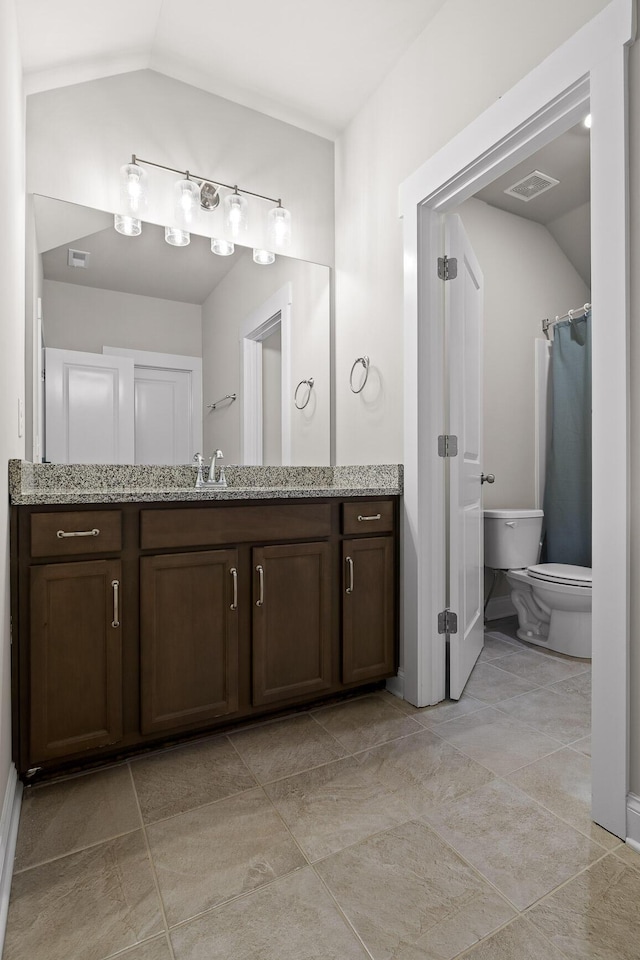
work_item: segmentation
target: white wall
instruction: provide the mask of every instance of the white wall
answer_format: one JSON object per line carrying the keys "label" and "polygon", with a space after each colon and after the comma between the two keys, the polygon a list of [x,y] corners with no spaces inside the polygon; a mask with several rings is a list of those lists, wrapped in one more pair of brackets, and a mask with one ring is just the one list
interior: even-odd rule
{"label": "white wall", "polygon": [[[345,130],[336,144],[336,379],[337,463],[402,462],[403,385],[402,364],[403,273],[401,224],[398,218],[398,189],[403,180],[607,4],[605,0],[538,0],[533,14],[530,5],[509,0],[448,0]],[[348,383],[350,364],[365,352],[379,369],[380,386],[370,401],[350,394]]]}
{"label": "white wall", "polygon": [[637,41],[630,54],[630,91],[629,114],[631,119],[630,142],[630,229],[631,251],[631,351],[630,362],[632,374],[630,378],[631,404],[631,492],[630,500],[631,520],[630,540],[631,556],[631,628],[630,699],[631,718],[630,769],[630,788],[635,794],[640,795],[640,592],[638,581],[640,574],[640,432],[637,427],[640,422],[640,307],[640,85],[640,46]]}
{"label": "white wall", "polygon": [[590,287],[591,279],[591,256],[590,203],[585,203],[579,207],[555,219],[547,224],[548,230],[566,253],[586,284]]}
{"label": "white wall", "polygon": [[[29,191],[113,212],[119,207],[119,168],[135,153],[140,157],[203,176],[208,176],[283,200],[293,217],[292,256],[332,265],[334,257],[334,146],[332,142],[288,124],[157,73],[144,70],[30,95],[27,105],[27,187]],[[173,173],[150,170],[152,197],[146,219],[163,225],[171,219]],[[264,246],[265,217],[270,204],[252,200],[254,232],[247,235],[246,244]],[[209,235],[219,234],[222,209],[210,215],[204,214],[194,232]]]}
{"label": "white wall", "polygon": [[535,471],[535,417],[534,340],[542,337],[541,319],[551,317],[583,304],[589,299],[589,290],[545,226],[498,209],[472,198],[461,206],[459,213],[484,275],[484,398],[483,403],[484,449],[483,472],[496,474],[495,484],[483,486],[483,503],[486,508],[532,508],[536,506]]}
{"label": "white wall", "polygon": [[45,280],[43,287],[43,309],[45,346],[100,353],[103,346],[109,346],[191,356],[202,356],[202,311],[200,305],[180,302],[49,280]]}
{"label": "white wall", "polygon": [[25,439],[18,437],[18,398],[23,399],[24,382],[25,236],[24,133],[24,103],[14,3],[9,0],[0,1],[0,130],[2,134],[2,148],[0,152],[0,218],[4,238],[0,268],[0,423],[0,804],[4,796],[11,759],[9,596],[8,549],[9,545],[7,459],[23,457]]}
{"label": "white wall", "polygon": [[[203,375],[205,412],[204,431],[206,455],[219,446],[229,463],[241,463],[240,430],[242,406],[240,373],[241,369],[240,334],[244,320],[287,283],[292,283],[291,336],[291,403],[293,407],[293,390],[300,380],[315,377],[312,399],[304,411],[292,409],[292,465],[321,465],[330,463],[330,285],[328,268],[277,256],[274,264],[260,267],[245,257],[225,276],[203,305]],[[206,405],[229,393],[238,393],[238,400],[211,411],[206,411]]]}

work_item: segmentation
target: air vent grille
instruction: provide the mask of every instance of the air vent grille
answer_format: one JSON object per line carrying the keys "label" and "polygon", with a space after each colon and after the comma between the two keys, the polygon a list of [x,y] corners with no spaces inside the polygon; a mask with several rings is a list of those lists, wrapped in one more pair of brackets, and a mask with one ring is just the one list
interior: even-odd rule
{"label": "air vent grille", "polygon": [[535,170],[519,181],[512,185],[504,191],[505,194],[516,197],[524,202],[528,202],[557,185],[560,181],[537,170]]}
{"label": "air vent grille", "polygon": [[90,256],[89,252],[68,248],[68,266],[75,267],[87,268]]}

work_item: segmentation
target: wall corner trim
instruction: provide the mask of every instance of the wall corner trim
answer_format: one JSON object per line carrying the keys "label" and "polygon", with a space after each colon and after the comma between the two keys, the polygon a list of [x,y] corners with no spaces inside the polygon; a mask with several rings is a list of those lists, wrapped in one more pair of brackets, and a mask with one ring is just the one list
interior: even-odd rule
{"label": "wall corner trim", "polygon": [[627,816],[626,843],[640,853],[640,796],[630,792],[627,796]]}
{"label": "wall corner trim", "polygon": [[18,780],[15,765],[11,764],[8,777],[0,821],[0,955],[2,955],[5,935],[7,918],[14,863],[15,852],[21,808],[23,788],[22,783]]}
{"label": "wall corner trim", "polygon": [[392,678],[387,679],[386,686],[387,691],[400,699],[404,699],[404,671],[400,668],[396,676]]}

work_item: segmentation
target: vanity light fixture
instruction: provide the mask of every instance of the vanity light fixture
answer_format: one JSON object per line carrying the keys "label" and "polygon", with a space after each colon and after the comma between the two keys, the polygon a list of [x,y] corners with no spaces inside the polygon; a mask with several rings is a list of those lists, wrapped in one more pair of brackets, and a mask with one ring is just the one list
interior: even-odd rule
{"label": "vanity light fixture", "polygon": [[583,123],[584,127],[588,129],[591,129],[592,121],[592,117],[590,113],[584,118]]}
{"label": "vanity light fixture", "polygon": [[254,248],[253,253],[253,260],[256,264],[265,265],[272,264],[275,260],[275,254],[272,252],[265,249]]}
{"label": "vanity light fixture", "polygon": [[235,246],[233,242],[217,238],[211,238],[211,252],[220,256],[228,256],[234,254]]}
{"label": "vanity light fixture", "polygon": [[[183,246],[189,243],[189,229],[199,209],[208,213],[214,210],[220,205],[220,189],[229,191],[224,200],[225,228],[234,241],[247,230],[249,215],[248,196],[275,204],[268,214],[268,233],[270,245],[273,250],[281,250],[289,246],[291,239],[291,213],[282,206],[281,200],[208,178],[201,177],[166,165],[139,158],[134,153],[130,163],[121,167],[120,213],[116,215],[114,222],[116,230],[129,236],[140,235],[142,228],[140,214],[146,207],[148,190],[147,175],[140,165],[151,166],[181,175],[181,179],[174,185],[174,204],[175,226],[165,228],[165,238],[170,244]],[[228,255],[233,252],[233,242],[216,240],[216,249],[212,240],[211,250],[219,255]],[[260,264],[272,263],[275,257],[269,250],[254,251],[254,260]]]}

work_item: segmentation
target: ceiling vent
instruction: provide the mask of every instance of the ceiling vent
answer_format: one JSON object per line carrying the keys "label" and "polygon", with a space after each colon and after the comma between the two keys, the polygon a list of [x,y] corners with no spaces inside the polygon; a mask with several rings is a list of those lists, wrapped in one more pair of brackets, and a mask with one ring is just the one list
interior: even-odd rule
{"label": "ceiling vent", "polygon": [[87,268],[90,256],[89,252],[82,251],[68,248],[68,266],[73,267],[78,267]]}
{"label": "ceiling vent", "polygon": [[535,169],[534,171],[505,190],[504,193],[510,196],[516,197],[524,202],[528,202],[538,196],[559,184],[558,180]]}

